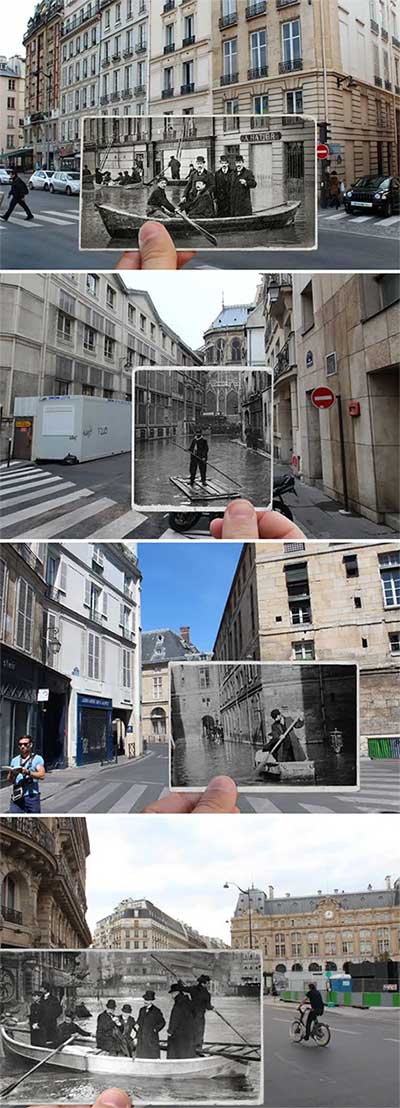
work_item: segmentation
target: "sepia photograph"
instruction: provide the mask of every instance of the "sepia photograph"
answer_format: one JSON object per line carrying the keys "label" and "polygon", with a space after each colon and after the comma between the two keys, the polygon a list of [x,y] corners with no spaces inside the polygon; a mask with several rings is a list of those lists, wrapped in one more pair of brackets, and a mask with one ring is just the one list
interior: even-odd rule
{"label": "sepia photograph", "polygon": [[147,222],[155,220],[165,225],[177,247],[226,250],[280,248],[316,249],[316,120],[294,115],[277,117],[261,113],[243,117],[236,112],[222,116],[195,116],[189,115],[85,117],[82,131],[80,230],[80,249],[137,248],[139,231]]}
{"label": "sepia photograph", "polygon": [[231,775],[242,789],[350,789],[358,788],[358,674],[356,665],[342,664],[219,662],[206,661],[201,665],[190,663],[170,664],[171,739],[170,746],[170,775],[172,788],[204,788],[216,774]]}
{"label": "sepia photograph", "polygon": [[[229,501],[244,496],[255,505],[266,508],[272,505],[272,443],[273,379],[269,369],[211,368],[193,369],[141,369],[134,371],[135,416],[133,462],[133,507],[173,511],[176,529],[189,527],[188,513],[209,510],[223,511]],[[240,337],[233,346],[232,358],[237,350],[240,356]]]}
{"label": "sepia photograph", "polygon": [[8,1095],[8,1103],[20,1104],[22,1095],[32,1103],[75,1104],[91,1101],[109,1085],[121,1087],[138,1103],[173,1104],[184,1100],[194,1104],[233,1104],[254,1105],[262,1103],[262,970],[260,953],[251,952],[251,977],[242,976],[249,961],[248,951],[216,950],[167,950],[142,952],[99,950],[79,952],[26,950],[2,955],[2,995],[0,1031],[4,1061],[1,1080],[0,1099]]}

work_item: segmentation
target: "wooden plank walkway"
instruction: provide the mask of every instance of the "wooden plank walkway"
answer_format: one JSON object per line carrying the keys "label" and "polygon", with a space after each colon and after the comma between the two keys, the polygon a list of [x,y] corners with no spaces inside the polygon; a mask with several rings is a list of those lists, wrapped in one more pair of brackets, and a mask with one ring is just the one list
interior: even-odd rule
{"label": "wooden plank walkway", "polygon": [[226,501],[230,500],[241,495],[240,493],[231,491],[212,481],[207,480],[205,486],[197,479],[192,486],[188,478],[177,476],[170,476],[169,480],[192,502],[199,502],[203,503],[212,502],[219,500]]}

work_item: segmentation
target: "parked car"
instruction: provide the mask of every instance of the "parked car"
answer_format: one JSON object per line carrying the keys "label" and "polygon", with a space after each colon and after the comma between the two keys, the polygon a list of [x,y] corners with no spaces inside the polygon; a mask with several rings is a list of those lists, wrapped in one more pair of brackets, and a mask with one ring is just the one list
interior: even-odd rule
{"label": "parked car", "polygon": [[78,195],[80,192],[80,176],[79,172],[71,171],[56,171],[53,175],[49,187],[50,192],[63,192],[69,195]]}
{"label": "parked car", "polygon": [[400,213],[400,178],[392,176],[386,176],[382,175],[366,176],[359,178],[352,187],[346,191],[344,198],[344,206],[347,213],[352,214],[358,209],[364,209],[385,217]]}
{"label": "parked car", "polygon": [[4,168],[0,168],[0,185],[7,184],[12,181],[11,180],[11,173],[7,170]]}
{"label": "parked car", "polygon": [[53,171],[49,171],[42,169],[38,169],[32,174],[28,183],[29,189],[43,189],[48,191],[49,189],[50,182],[53,176]]}

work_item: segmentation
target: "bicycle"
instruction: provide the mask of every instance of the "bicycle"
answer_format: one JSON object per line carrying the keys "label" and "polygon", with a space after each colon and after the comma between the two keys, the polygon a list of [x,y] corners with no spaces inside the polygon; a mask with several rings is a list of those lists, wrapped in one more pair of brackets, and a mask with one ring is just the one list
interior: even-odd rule
{"label": "bicycle", "polygon": [[[290,1038],[292,1042],[298,1043],[304,1040],[306,1032],[306,1028],[304,1020],[305,1011],[309,1011],[308,1006],[299,1005],[298,1009],[300,1016],[294,1019],[290,1027]],[[319,1021],[318,1016],[316,1016],[310,1032],[310,1036],[318,1046],[327,1046],[331,1038],[331,1033],[328,1025]]]}

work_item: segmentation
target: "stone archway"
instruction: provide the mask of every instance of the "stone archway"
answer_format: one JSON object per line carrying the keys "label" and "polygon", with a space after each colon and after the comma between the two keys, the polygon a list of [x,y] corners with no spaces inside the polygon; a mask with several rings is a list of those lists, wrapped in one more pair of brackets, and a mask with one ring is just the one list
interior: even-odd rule
{"label": "stone archway", "polygon": [[153,735],[158,738],[166,735],[166,712],[161,706],[151,711],[150,717]]}

